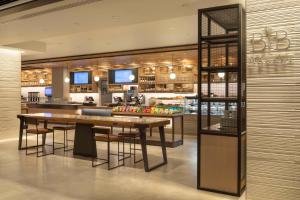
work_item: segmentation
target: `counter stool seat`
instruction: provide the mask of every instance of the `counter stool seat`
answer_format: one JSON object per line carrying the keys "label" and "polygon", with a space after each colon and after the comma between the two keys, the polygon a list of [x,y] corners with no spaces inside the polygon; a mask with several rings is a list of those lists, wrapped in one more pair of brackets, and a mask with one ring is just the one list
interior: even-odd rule
{"label": "counter stool seat", "polygon": [[35,129],[37,128],[33,128],[31,129],[27,129],[27,133],[34,134],[42,134],[51,133],[54,131],[52,129],[44,128],[39,128]]}
{"label": "counter stool seat", "polygon": [[104,127],[100,126],[96,126],[92,127],[93,132],[95,133],[106,134],[110,134],[111,132],[111,128]]}
{"label": "counter stool seat", "polygon": [[69,140],[68,137],[68,132],[69,130],[73,130],[77,127],[73,124],[61,124],[57,125],[54,125],[53,128],[53,133],[56,130],[63,131],[64,135],[64,138],[63,147],[57,148],[55,149],[59,149],[63,148],[64,150],[65,151],[69,151],[74,149],[72,148],[68,148],[68,143],[69,141],[73,141],[74,140]]}
{"label": "counter stool seat", "polygon": [[[120,159],[120,140],[121,138],[119,136],[111,134],[111,129],[109,128],[98,126],[94,126],[93,128],[92,126],[92,131],[94,134],[98,134],[94,137],[95,142],[99,141],[100,142],[106,142],[107,144],[107,158],[99,158],[101,157],[92,158],[92,167],[95,167],[100,165],[107,164],[109,170],[122,166],[124,166],[124,158]],[[112,142],[117,142],[118,144],[118,150],[117,154],[111,153],[111,148],[110,143]],[[111,158],[110,160],[111,155],[117,155],[118,159],[118,163],[116,166],[112,167],[111,166]],[[97,162],[99,160],[103,162],[101,163],[95,164],[96,160]],[[119,164],[120,161],[123,161],[122,165]],[[124,143],[123,145],[123,153],[124,151]]]}
{"label": "counter stool seat", "polygon": [[53,129],[58,130],[63,130],[61,131],[66,130],[73,130],[77,127],[74,125],[57,125],[53,126]]}
{"label": "counter stool seat", "polygon": [[128,137],[135,138],[139,137],[139,134],[140,136],[139,132],[135,131],[131,132],[122,132],[117,135],[124,137],[127,137],[130,138]]}
{"label": "counter stool seat", "polygon": [[110,134],[108,135],[99,135],[95,136],[95,140],[97,141],[106,142],[116,142],[120,141],[120,138],[119,137],[115,135]]}
{"label": "counter stool seat", "polygon": [[[46,121],[44,121],[44,127],[40,127],[39,125],[40,123],[41,122],[36,119],[32,118],[25,118],[25,123],[23,127],[25,127],[26,147],[25,145],[26,155],[36,154],[37,157],[40,157],[48,155],[54,154],[54,134],[53,129],[47,128],[45,128]],[[53,138],[52,139],[52,145],[44,144],[40,145],[39,142],[39,136],[42,135],[44,139],[48,133],[52,133]],[[28,134],[36,135],[36,146],[28,146]],[[44,146],[44,145],[51,146],[52,148],[52,152],[50,153],[46,153]],[[27,150],[32,148],[36,148],[36,151],[32,152],[27,152],[29,151]],[[42,150],[40,150],[39,146],[42,146]]]}
{"label": "counter stool seat", "polygon": [[[140,162],[144,159],[137,160],[136,157],[136,150],[142,150],[136,148],[136,143],[138,142],[136,142],[140,135],[141,134],[137,131],[133,131],[125,132],[124,131],[120,133],[119,132],[118,136],[123,139],[123,146],[124,144],[126,139],[129,139],[130,141],[130,151],[129,153],[125,153],[123,150],[123,155],[124,159],[131,158],[132,152],[133,149],[134,163],[136,163]],[[133,139],[133,143],[134,147],[133,148],[131,147],[132,141]],[[125,157],[125,154],[129,154],[129,156]]]}

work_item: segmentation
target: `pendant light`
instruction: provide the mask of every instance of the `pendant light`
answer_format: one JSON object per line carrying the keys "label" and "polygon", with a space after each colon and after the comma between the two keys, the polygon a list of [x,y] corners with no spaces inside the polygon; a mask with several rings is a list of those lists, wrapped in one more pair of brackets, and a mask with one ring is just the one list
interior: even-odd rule
{"label": "pendant light", "polygon": [[172,56],[172,60],[170,70],[171,68],[171,74],[170,72],[169,77],[171,80],[175,80],[176,78],[176,73],[173,72],[174,65],[173,64],[173,54]]}
{"label": "pendant light", "polygon": [[95,82],[99,82],[100,81],[100,77],[99,76],[95,76],[94,79]]}
{"label": "pendant light", "polygon": [[64,81],[65,83],[69,83],[70,82],[70,78],[69,77],[65,77]]}

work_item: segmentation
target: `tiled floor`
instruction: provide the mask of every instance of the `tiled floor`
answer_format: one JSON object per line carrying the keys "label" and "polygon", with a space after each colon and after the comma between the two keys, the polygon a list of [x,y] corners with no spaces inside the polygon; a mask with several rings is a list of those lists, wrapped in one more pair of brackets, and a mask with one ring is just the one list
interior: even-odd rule
{"label": "tiled floor", "polygon": [[[105,166],[101,166],[96,168],[91,168],[91,161],[83,159],[73,158],[71,151],[68,155],[64,155],[61,150],[57,150],[57,154],[39,158],[33,156],[25,156],[25,152],[17,150],[17,134],[0,133],[0,199],[41,199],[45,200],[52,199],[77,199],[86,200],[90,199],[115,200],[127,199],[132,200],[168,200],[170,199],[175,200],[179,199],[188,200],[226,200],[239,199],[234,197],[196,190],[196,140],[192,137],[186,137],[184,146],[173,149],[168,148],[168,158],[169,164],[154,171],[149,173],[144,172],[142,162],[135,166],[128,162],[125,167],[118,168],[111,171],[106,170]],[[150,161],[154,162],[158,160],[161,150],[157,147],[149,147]]]}

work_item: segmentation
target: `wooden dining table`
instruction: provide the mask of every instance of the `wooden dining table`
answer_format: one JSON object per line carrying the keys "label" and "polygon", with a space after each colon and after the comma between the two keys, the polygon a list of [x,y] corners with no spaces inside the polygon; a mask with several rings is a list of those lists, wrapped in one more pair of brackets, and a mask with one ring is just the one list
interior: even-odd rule
{"label": "wooden dining table", "polygon": [[[167,159],[166,144],[165,137],[164,126],[170,124],[170,120],[166,119],[156,118],[138,118],[130,117],[122,118],[118,117],[98,116],[75,115],[65,114],[39,113],[33,114],[20,114],[17,116],[20,120],[19,135],[19,141],[18,148],[19,150],[24,149],[22,146],[22,141],[25,124],[25,118],[31,118],[36,119],[44,122],[44,126],[47,127],[47,123],[76,123],[73,154],[76,155],[92,157],[97,157],[96,143],[94,139],[94,134],[91,128],[96,125],[99,126],[129,128],[135,128],[139,130],[141,147],[144,164],[144,168],[146,172],[148,172],[161,166],[167,164]],[[159,127],[160,138],[162,153],[162,162],[161,162],[150,167],[148,160],[147,144],[146,139],[146,128],[154,128]]]}

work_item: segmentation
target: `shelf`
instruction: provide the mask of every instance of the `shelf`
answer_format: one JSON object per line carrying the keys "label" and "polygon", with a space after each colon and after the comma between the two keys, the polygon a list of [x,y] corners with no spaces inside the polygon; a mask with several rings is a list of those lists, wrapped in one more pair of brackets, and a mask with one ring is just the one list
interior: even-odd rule
{"label": "shelf", "polygon": [[154,83],[150,82],[152,83],[143,82],[138,83],[141,85],[155,85],[157,83]]}
{"label": "shelf", "polygon": [[201,132],[201,134],[206,135],[222,136],[234,137],[238,137],[239,136],[235,133],[230,133],[219,131],[215,131],[202,129]]}
{"label": "shelf", "polygon": [[238,34],[236,33],[232,34],[228,34],[218,35],[202,36],[201,39],[204,43],[205,42],[212,44],[218,44],[231,43],[238,42]]}
{"label": "shelf", "polygon": [[236,72],[238,71],[238,67],[236,66],[221,66],[219,67],[202,67],[201,69],[202,71],[217,72]]}
{"label": "shelf", "polygon": [[53,85],[51,84],[46,84],[42,85],[21,85],[21,87],[48,87]]}
{"label": "shelf", "polygon": [[238,101],[238,98],[236,97],[200,97],[201,102],[234,102]]}

